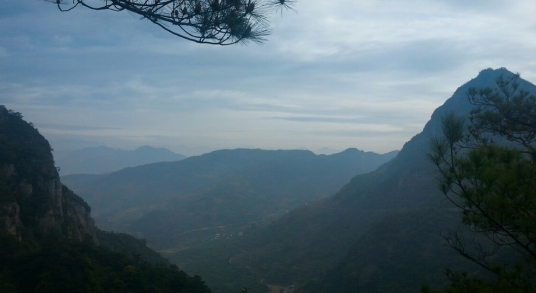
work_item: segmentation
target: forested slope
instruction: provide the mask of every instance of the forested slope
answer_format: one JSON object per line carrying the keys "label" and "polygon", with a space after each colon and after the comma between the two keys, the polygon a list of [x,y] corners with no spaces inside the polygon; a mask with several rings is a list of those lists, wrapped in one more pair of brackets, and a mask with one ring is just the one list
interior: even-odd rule
{"label": "forested slope", "polygon": [[21,114],[7,109],[0,104],[0,292],[88,292],[211,292],[199,277],[191,277],[145,246],[143,241],[135,239],[131,236],[99,231],[94,225],[90,214],[91,208],[85,201],[62,184],[55,167],[49,143],[32,125],[24,121]]}

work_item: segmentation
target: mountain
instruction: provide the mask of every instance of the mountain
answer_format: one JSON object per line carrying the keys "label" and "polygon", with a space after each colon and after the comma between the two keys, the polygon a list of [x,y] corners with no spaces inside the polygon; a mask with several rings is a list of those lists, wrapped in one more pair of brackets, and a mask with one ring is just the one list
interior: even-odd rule
{"label": "mountain", "polygon": [[92,238],[96,242],[96,229],[90,216],[90,208],[83,200],[61,184],[57,170],[54,166],[54,162],[48,141],[31,125],[22,120],[20,113],[8,111],[4,106],[0,106],[0,188],[1,192],[0,217],[0,233],[13,236],[19,239],[24,237],[37,238],[50,234],[65,235],[69,238],[75,239],[80,241],[86,237]]}
{"label": "mountain", "polygon": [[147,239],[151,247],[161,250],[180,249],[214,238],[218,234],[236,234],[249,226],[272,221],[294,208],[309,201],[332,195],[352,177],[358,174],[371,171],[395,156],[396,152],[383,155],[351,149],[332,155],[316,155],[309,151],[295,150],[270,151],[257,149],[236,149],[219,151],[174,162],[157,163],[126,169],[100,177],[66,176],[61,178],[66,182],[92,206],[97,223],[108,230],[125,232]]}
{"label": "mountain", "polygon": [[[436,169],[426,157],[431,137],[441,134],[441,115],[454,110],[458,115],[467,115],[472,107],[465,98],[468,88],[494,87],[496,78],[513,74],[503,68],[496,70],[488,69],[481,71],[477,77],[457,89],[451,98],[435,111],[423,131],[407,142],[395,158],[372,172],[356,176],[333,196],[300,206],[267,226],[244,232],[244,238],[239,240],[216,243],[168,254],[171,260],[181,265],[189,272],[198,274],[202,273],[209,284],[219,284],[213,287],[215,292],[225,292],[223,282],[204,268],[215,263],[222,269],[241,271],[244,275],[253,274],[265,284],[289,285],[294,284],[299,292],[401,292],[416,291],[422,282],[437,284],[447,281],[441,273],[447,266],[460,267],[467,263],[459,256],[443,248],[440,233],[456,228],[460,218],[457,212],[438,190],[436,179]],[[534,84],[519,79],[520,87],[529,91],[536,92]]]}
{"label": "mountain", "polygon": [[96,228],[90,214],[91,208],[85,201],[61,183],[48,142],[32,124],[24,121],[21,114],[7,109],[0,104],[0,292],[14,293],[19,292],[164,292],[192,292],[209,293],[210,291],[199,277],[191,277],[147,247],[144,241],[136,239],[129,235],[105,232]]}
{"label": "mountain", "polygon": [[[317,282],[310,283],[306,292],[394,292],[410,292],[423,283],[433,284],[439,286],[449,281],[441,274],[447,267],[459,272],[469,272],[488,277],[487,272],[451,249],[445,248],[443,236],[455,230],[466,234],[466,238],[478,243],[478,238],[462,224],[460,211],[456,208],[439,192],[430,193],[423,190],[416,190],[412,196],[405,196],[405,200],[412,202],[413,208],[400,211],[389,216],[389,220],[383,219],[377,222],[352,245],[345,256]],[[495,70],[489,69],[481,71],[476,78],[459,88],[445,104],[436,110],[422,132],[405,145],[399,156],[384,166],[390,168],[415,160],[418,153],[427,153],[428,149],[424,147],[432,137],[441,133],[441,118],[445,113],[454,112],[460,116],[467,116],[473,107],[469,104],[465,94],[469,88],[497,88],[495,82],[499,76],[509,77],[514,74],[503,68]],[[518,78],[519,89],[536,94],[536,85]],[[436,175],[420,178],[436,185]],[[395,196],[384,200],[401,204],[402,200],[397,200]],[[429,166],[430,162],[420,156],[420,161]],[[339,195],[343,197],[353,197],[350,193]],[[503,256],[512,261],[514,255]],[[381,241],[391,245],[380,245]],[[381,229],[390,231],[382,234]],[[412,184],[411,180],[403,185]],[[406,149],[413,150],[409,153]]]}
{"label": "mountain", "polygon": [[59,150],[55,151],[55,155],[56,165],[60,167],[60,171],[63,176],[71,174],[99,174],[113,172],[124,168],[153,163],[157,162],[174,161],[183,160],[185,156],[174,153],[164,148],[155,148],[148,146],[143,146],[133,150],[127,150],[115,149],[103,146],[97,147],[90,147],[72,150]]}

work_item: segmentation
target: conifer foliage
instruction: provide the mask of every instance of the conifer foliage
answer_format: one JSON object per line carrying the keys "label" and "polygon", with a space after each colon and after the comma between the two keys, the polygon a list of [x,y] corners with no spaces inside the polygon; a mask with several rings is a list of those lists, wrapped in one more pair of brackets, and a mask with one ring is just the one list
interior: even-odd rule
{"label": "conifer foliage", "polygon": [[193,42],[220,45],[229,45],[239,43],[246,43],[250,41],[258,43],[262,43],[270,32],[267,14],[272,10],[276,12],[287,10],[295,11],[294,6],[297,0],[44,0],[56,4],[60,11],[67,12],[78,6],[82,6],[94,10],[127,11],[150,21],[174,35]]}
{"label": "conifer foliage", "polygon": [[[450,113],[443,117],[443,137],[432,139],[430,158],[439,169],[439,184],[442,191],[451,202],[463,212],[462,222],[469,230],[471,234],[456,232],[444,236],[448,244],[463,256],[491,273],[492,278],[480,279],[465,273],[459,274],[450,271],[446,272],[452,282],[448,292],[536,292],[536,110],[536,96],[519,88],[517,81],[519,74],[508,77],[499,77],[496,88],[472,89],[468,90],[468,99],[475,107],[467,120]],[[430,288],[422,288],[425,293]]]}

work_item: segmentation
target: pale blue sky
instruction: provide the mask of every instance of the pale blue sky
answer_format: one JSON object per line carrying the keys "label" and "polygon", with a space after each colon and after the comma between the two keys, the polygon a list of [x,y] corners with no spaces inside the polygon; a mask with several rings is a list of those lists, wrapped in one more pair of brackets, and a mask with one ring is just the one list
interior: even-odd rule
{"label": "pale blue sky", "polygon": [[0,0],[0,103],[23,114],[27,120],[33,122],[55,147],[61,140],[79,139],[95,144],[131,149],[144,144],[185,152],[183,146],[190,148],[188,155],[212,149],[245,147],[285,149],[305,148],[315,150],[326,147],[338,150],[352,147],[381,153],[397,149],[421,130],[435,108],[441,105],[461,85],[477,75],[481,69],[505,67],[534,83],[536,76],[536,0],[509,1],[483,0],[464,1],[446,0],[392,0],[382,1],[360,0],[300,0],[297,5],[298,13],[274,14],[271,18],[273,32],[264,45],[220,47],[195,44],[173,37],[152,24],[127,13],[95,12],[80,7],[69,13],[60,13],[52,4],[37,0]]}

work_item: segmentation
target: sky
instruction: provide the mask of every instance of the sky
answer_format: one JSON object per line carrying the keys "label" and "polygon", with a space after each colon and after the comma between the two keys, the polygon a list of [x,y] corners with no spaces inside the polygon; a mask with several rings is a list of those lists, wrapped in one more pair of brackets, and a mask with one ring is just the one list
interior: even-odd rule
{"label": "sky", "polygon": [[421,131],[435,109],[444,103],[458,87],[476,76],[483,69],[505,67],[536,84],[536,0],[383,0],[299,0],[295,6],[297,13],[286,11],[269,15],[272,33],[264,44],[235,45],[226,47],[196,44],[173,36],[151,23],[126,12],[92,11],[82,7],[63,14],[53,4],[40,0],[0,0],[0,103],[20,113],[37,127],[56,149],[103,145],[116,148],[131,149],[144,145],[163,147],[188,156],[223,148],[307,149],[317,152],[341,151],[350,147],[380,153],[401,149],[404,143]]}

